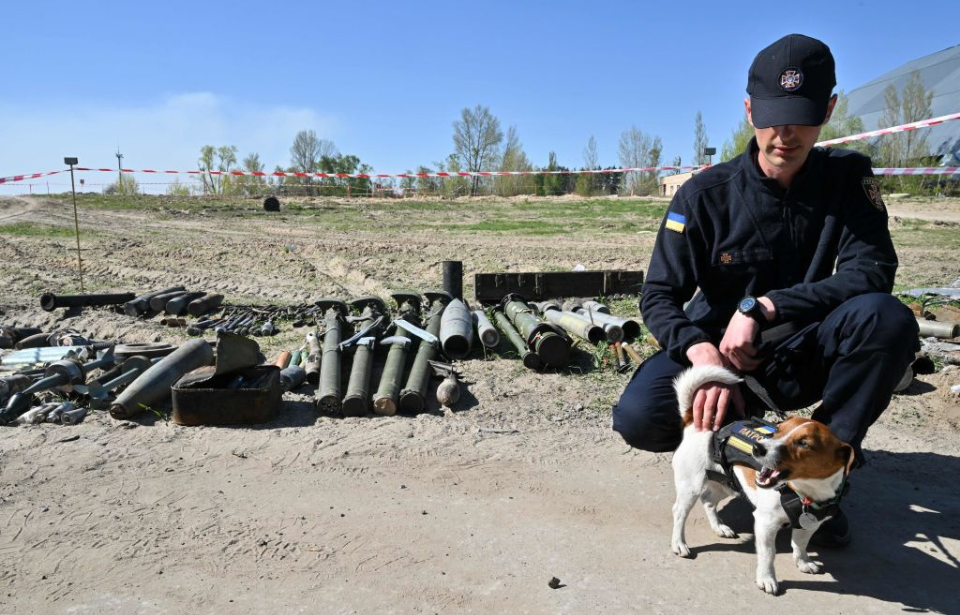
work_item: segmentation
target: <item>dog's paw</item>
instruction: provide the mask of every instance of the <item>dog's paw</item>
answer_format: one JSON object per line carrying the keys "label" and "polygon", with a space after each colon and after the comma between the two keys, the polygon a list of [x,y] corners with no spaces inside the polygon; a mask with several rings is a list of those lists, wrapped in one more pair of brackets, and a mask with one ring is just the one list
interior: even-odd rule
{"label": "dog's paw", "polygon": [[773,595],[778,595],[779,587],[777,581],[774,577],[761,577],[757,576],[757,587],[766,593]]}
{"label": "dog's paw", "polygon": [[821,570],[820,565],[808,558],[795,558],[796,564],[800,571],[807,574],[818,574]]}
{"label": "dog's paw", "polygon": [[725,538],[736,538],[737,534],[728,526],[722,523],[720,523],[712,528],[716,534],[720,537]]}
{"label": "dog's paw", "polygon": [[675,554],[681,557],[687,558],[691,557],[691,552],[687,544],[683,542],[676,542],[672,544],[672,549]]}

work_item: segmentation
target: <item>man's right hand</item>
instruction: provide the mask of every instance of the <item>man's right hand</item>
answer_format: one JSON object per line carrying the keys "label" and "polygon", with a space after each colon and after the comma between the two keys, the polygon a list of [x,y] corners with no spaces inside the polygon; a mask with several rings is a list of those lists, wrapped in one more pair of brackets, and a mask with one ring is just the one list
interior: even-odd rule
{"label": "man's right hand", "polygon": [[[745,406],[744,400],[738,386],[729,386],[716,383],[710,383],[698,389],[694,399],[693,410],[693,422],[695,429],[716,431],[723,425],[723,421],[731,401],[738,416],[744,416]],[[688,359],[694,367],[713,365],[730,368],[730,364],[715,346],[707,341],[691,346],[686,353]]]}

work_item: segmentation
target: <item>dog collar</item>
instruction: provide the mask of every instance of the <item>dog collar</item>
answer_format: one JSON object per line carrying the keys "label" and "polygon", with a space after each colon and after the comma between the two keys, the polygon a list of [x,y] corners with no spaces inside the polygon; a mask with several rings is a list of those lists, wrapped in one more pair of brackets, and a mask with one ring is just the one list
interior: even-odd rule
{"label": "dog collar", "polygon": [[845,475],[833,498],[818,503],[786,483],[775,488],[780,492],[781,504],[789,519],[791,527],[795,529],[814,529],[825,519],[836,515],[839,511],[841,499],[850,489]]}

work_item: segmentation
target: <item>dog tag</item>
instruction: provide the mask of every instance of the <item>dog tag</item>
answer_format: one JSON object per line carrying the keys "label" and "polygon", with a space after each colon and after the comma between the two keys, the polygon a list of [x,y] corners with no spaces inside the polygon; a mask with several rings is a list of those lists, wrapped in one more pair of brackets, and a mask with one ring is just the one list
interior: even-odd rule
{"label": "dog tag", "polygon": [[818,527],[820,522],[814,514],[808,512],[804,512],[798,516],[798,522],[801,528],[807,530],[812,530]]}

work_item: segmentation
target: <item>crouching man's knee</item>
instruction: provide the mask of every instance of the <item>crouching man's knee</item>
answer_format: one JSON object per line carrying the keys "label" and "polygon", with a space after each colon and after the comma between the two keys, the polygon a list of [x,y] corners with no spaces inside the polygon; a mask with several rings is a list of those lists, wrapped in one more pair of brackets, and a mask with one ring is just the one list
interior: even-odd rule
{"label": "crouching man's knee", "polygon": [[682,426],[675,407],[670,409],[670,414],[666,415],[651,411],[650,407],[630,407],[625,404],[622,397],[620,401],[613,409],[613,429],[620,434],[630,446],[643,450],[653,452],[666,452],[675,450],[679,445],[682,438]]}
{"label": "crouching man's knee", "polygon": [[682,424],[677,408],[676,392],[673,387],[673,380],[685,367],[670,359],[666,353],[660,352],[642,363],[624,390],[618,402],[613,408],[613,429],[620,434],[630,446],[650,452],[665,452],[675,450],[679,445],[682,438]]}

